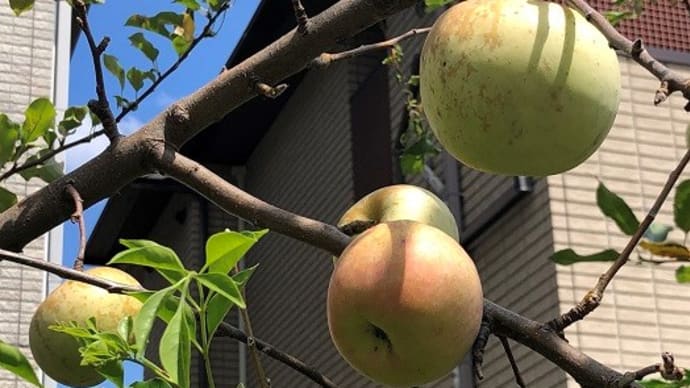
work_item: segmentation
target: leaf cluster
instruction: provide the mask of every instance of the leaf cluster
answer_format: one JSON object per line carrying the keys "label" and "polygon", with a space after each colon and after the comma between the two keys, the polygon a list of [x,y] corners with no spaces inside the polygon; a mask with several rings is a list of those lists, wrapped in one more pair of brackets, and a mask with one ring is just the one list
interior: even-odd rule
{"label": "leaf cluster", "polygon": [[[673,203],[675,227],[686,233],[683,242],[672,241],[668,239],[669,233],[675,228],[672,226],[653,222],[646,231],[638,245],[639,261],[656,264],[671,263],[690,263],[690,250],[686,245],[688,233],[690,229],[690,180],[686,180],[677,185]],[[597,204],[601,212],[615,223],[621,232],[628,236],[632,236],[640,226],[640,222],[630,207],[623,198],[608,189],[601,181],[597,189],[596,196]],[[570,249],[564,249],[554,253],[551,258],[556,264],[569,265],[580,262],[603,262],[617,260],[619,252],[613,249],[607,249],[600,252],[588,255],[581,255]],[[690,265],[680,265],[676,270],[676,280],[680,283],[690,283]]]}

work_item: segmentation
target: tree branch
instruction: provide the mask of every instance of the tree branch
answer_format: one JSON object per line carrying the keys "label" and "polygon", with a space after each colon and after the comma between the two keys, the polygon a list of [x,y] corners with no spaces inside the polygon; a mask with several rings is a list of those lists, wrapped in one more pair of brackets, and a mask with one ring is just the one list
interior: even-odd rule
{"label": "tree branch", "polygon": [[612,26],[605,17],[588,4],[586,0],[567,0],[573,5],[582,12],[585,17],[606,36],[611,46],[626,53],[631,56],[633,60],[649,71],[653,75],[661,82],[660,86],[656,92],[653,103],[657,105],[666,100],[671,93],[678,92],[682,93],[685,99],[689,101],[685,108],[686,111],[690,111],[690,79],[686,78],[680,74],[673,71],[653,57],[642,45],[642,41],[638,39],[634,41],[629,40]]}
{"label": "tree branch", "polygon": [[74,203],[75,210],[71,218],[72,222],[78,224],[79,230],[79,248],[78,253],[73,265],[73,269],[80,271],[83,271],[83,269],[87,238],[86,237],[85,222],[83,214],[83,201],[78,192],[72,184],[68,184],[65,189],[72,199]]}
{"label": "tree branch", "polygon": [[267,84],[275,84],[305,68],[313,58],[337,45],[344,38],[352,36],[391,15],[414,4],[416,0],[341,0],[333,6],[310,19],[310,33],[305,35],[292,31],[236,66],[224,72],[199,90],[180,100],[132,135],[121,140],[93,160],[64,177],[53,182],[0,214],[0,248],[19,250],[26,244],[68,218],[71,214],[69,202],[65,202],[62,194],[65,183],[72,181],[80,193],[87,208],[138,177],[151,172],[151,165],[147,162],[152,144],[164,142],[178,148],[201,131],[256,95],[256,91],[244,75],[252,73],[258,75]]}
{"label": "tree branch", "polygon": [[[279,350],[271,345],[257,338],[253,338],[257,349],[270,357],[287,365],[306,376],[311,380],[323,387],[337,388],[336,384],[328,378],[295,357],[289,354]],[[220,322],[219,333],[221,331],[230,337],[246,344],[250,339],[245,333],[233,326],[225,322]]]}
{"label": "tree branch", "polygon": [[117,116],[114,120],[118,123],[129,113],[136,108],[169,76],[181,65],[202,40],[213,35],[212,28],[218,18],[228,10],[230,2],[226,0],[219,10],[209,18],[205,26],[200,35],[195,38],[190,44],[189,48],[164,72],[140,95],[132,102],[123,108],[121,112]]}
{"label": "tree branch", "polygon": [[114,117],[107,98],[101,62],[101,56],[105,50],[109,42],[109,38],[105,38],[97,45],[90,29],[88,22],[87,8],[85,3],[81,0],[74,1],[73,9],[75,10],[77,23],[83,32],[87,40],[91,52],[96,80],[96,88],[97,100],[92,100],[87,103],[90,110],[96,114],[101,121],[106,135],[111,143],[116,142],[120,136]]}
{"label": "tree branch", "polygon": [[170,149],[165,149],[156,167],[161,172],[186,185],[222,209],[232,214],[240,217],[257,226],[265,227],[271,230],[291,237],[338,255],[349,243],[350,238],[339,231],[336,227],[295,214],[279,208],[250,195],[225,180],[200,164]]}
{"label": "tree branch", "polygon": [[292,2],[293,9],[298,25],[297,30],[302,34],[306,34],[308,31],[308,23],[309,21],[308,16],[300,0],[291,0]]}
{"label": "tree branch", "polygon": [[326,67],[334,62],[342,60],[350,59],[368,52],[373,51],[390,48],[402,41],[411,37],[428,33],[431,29],[431,27],[421,28],[413,29],[399,36],[383,41],[365,45],[349,50],[337,53],[323,53],[313,60],[310,66],[319,68],[320,67]]}
{"label": "tree branch", "polygon": [[581,301],[567,312],[549,322],[548,325],[557,332],[561,332],[571,324],[582,319],[597,308],[600,304],[606,288],[618,271],[628,261],[629,257],[641,239],[644,234],[655,218],[672,189],[690,160],[690,149],[688,149],[675,168],[669,175],[666,182],[649,211],[619,256],[605,273],[600,276],[595,286],[585,295]]}
{"label": "tree branch", "polygon": [[34,160],[28,161],[20,165],[15,165],[0,176],[0,182],[15,174],[41,164],[52,158],[58,154],[63,152],[78,145],[90,142],[93,139],[105,133],[105,131],[101,129],[90,134],[84,137],[51,150],[39,158]]}
{"label": "tree branch", "polygon": [[511,349],[508,341],[506,337],[499,335],[498,338],[501,343],[505,353],[511,366],[511,368],[514,374],[515,380],[518,386],[522,388],[527,387],[523,380],[518,366]]}

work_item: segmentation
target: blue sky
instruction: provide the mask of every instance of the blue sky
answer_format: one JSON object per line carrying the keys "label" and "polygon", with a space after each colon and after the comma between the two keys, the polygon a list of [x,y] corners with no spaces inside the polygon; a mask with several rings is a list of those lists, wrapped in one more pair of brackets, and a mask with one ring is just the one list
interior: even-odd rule
{"label": "blue sky", "polygon": [[[174,101],[194,91],[217,75],[240,38],[256,7],[258,0],[234,0],[224,19],[217,23],[217,36],[201,42],[178,70],[162,83],[153,94],[147,98],[137,111],[130,113],[120,124],[120,131],[130,133],[152,118]],[[89,22],[97,41],[107,35],[111,40],[106,53],[119,57],[120,64],[126,69],[134,65],[143,70],[149,69],[152,65],[140,52],[131,46],[128,37],[139,30],[123,26],[126,19],[134,13],[150,16],[164,10],[174,10],[178,12],[185,10],[168,0],[115,0],[91,8]],[[85,39],[81,38],[71,60],[69,105],[83,105],[95,96],[93,66]],[[66,169],[71,171],[95,155],[107,145],[107,139],[101,138],[68,151],[66,157]],[[70,266],[76,256],[79,237],[77,227],[67,221],[64,226],[64,243],[63,264]],[[163,71],[178,58],[169,42],[150,34],[145,34],[160,51],[158,62],[159,69]],[[120,87],[115,78],[106,72],[106,89],[109,96],[122,94],[126,98],[133,99],[134,91],[126,88],[124,92],[120,94]],[[90,234],[104,205],[104,201],[87,210],[85,215],[87,233]],[[127,367],[127,379],[138,378],[142,372],[139,368]],[[196,21],[198,30],[203,26],[205,19],[197,14]],[[90,130],[85,125],[75,136],[82,136]]]}

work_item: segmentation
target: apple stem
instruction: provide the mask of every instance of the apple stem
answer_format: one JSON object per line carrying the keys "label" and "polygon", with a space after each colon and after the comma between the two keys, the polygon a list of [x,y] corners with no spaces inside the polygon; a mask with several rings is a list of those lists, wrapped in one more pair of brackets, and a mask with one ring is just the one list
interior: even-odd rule
{"label": "apple stem", "polygon": [[74,188],[73,182],[69,182],[66,186],[66,191],[73,200],[75,209],[70,218],[72,223],[78,224],[79,230],[79,248],[78,253],[72,268],[78,271],[83,271],[84,260],[86,245],[86,234],[85,221],[83,215],[83,200],[75,187]]}

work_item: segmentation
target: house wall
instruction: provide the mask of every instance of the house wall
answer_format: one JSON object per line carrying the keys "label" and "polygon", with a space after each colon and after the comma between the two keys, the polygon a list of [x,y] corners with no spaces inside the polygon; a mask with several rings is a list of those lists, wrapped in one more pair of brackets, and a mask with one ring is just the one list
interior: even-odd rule
{"label": "house wall", "polygon": [[[14,121],[23,122],[23,111],[33,99],[40,97],[55,97],[54,61],[56,38],[56,2],[49,0],[37,0],[34,9],[19,17],[15,16],[6,1],[0,5],[0,34],[3,38],[0,42],[0,113],[8,114]],[[29,347],[28,333],[30,321],[36,308],[45,295],[47,287],[45,273],[41,271],[3,261],[0,265],[0,340],[19,346],[20,350],[31,360],[33,360]],[[24,253],[33,257],[45,258],[57,262],[61,262],[61,233],[60,228],[35,240],[25,247]],[[45,183],[36,179],[26,182],[21,178],[15,176],[2,183],[4,187],[19,195],[20,199],[38,190]],[[0,370],[0,387],[30,387],[4,370]],[[57,109],[64,109],[61,101],[57,101]]]}
{"label": "house wall", "polygon": [[[350,75],[348,63],[338,63],[326,69],[309,71],[247,163],[246,188],[251,194],[285,209],[334,224],[353,201],[352,155],[349,119]],[[329,254],[292,239],[270,232],[248,255],[247,266],[261,263],[247,287],[247,303],[256,336],[324,371],[339,385],[363,387],[369,383],[354,372],[337,353],[329,336],[326,317],[326,292],[333,264]],[[274,386],[305,387],[314,385],[301,375],[279,363],[262,356],[263,365]],[[249,387],[258,386],[252,363],[248,360]]]}
{"label": "house wall", "polygon": [[[689,115],[682,109],[686,102],[679,96],[674,96],[668,101],[656,107],[651,103],[659,83],[641,67],[627,58],[619,57],[622,77],[621,103],[614,127],[598,152],[582,165],[568,173],[548,178],[551,218],[556,249],[573,248],[577,253],[590,254],[611,247],[620,251],[628,240],[613,223],[605,218],[596,205],[595,192],[599,179],[611,190],[623,197],[640,220],[653,203],[668,175],[686,150],[685,132]],[[690,286],[677,284],[674,277],[675,265],[650,266],[627,263],[608,287],[601,306],[584,321],[574,325],[565,332],[572,344],[599,360],[621,371],[632,370],[659,362],[662,350],[674,353],[678,365],[690,366],[690,327],[687,320],[690,307]],[[608,264],[580,264],[556,267],[561,312],[565,312],[594,285],[599,275],[608,268]],[[673,226],[672,191],[671,198],[665,203],[656,221]],[[673,70],[690,75],[690,66],[672,66]],[[673,231],[669,238],[683,242],[682,231]],[[680,180],[689,178],[686,171]],[[630,259],[637,260],[637,252]],[[571,381],[569,386],[578,386]]]}

